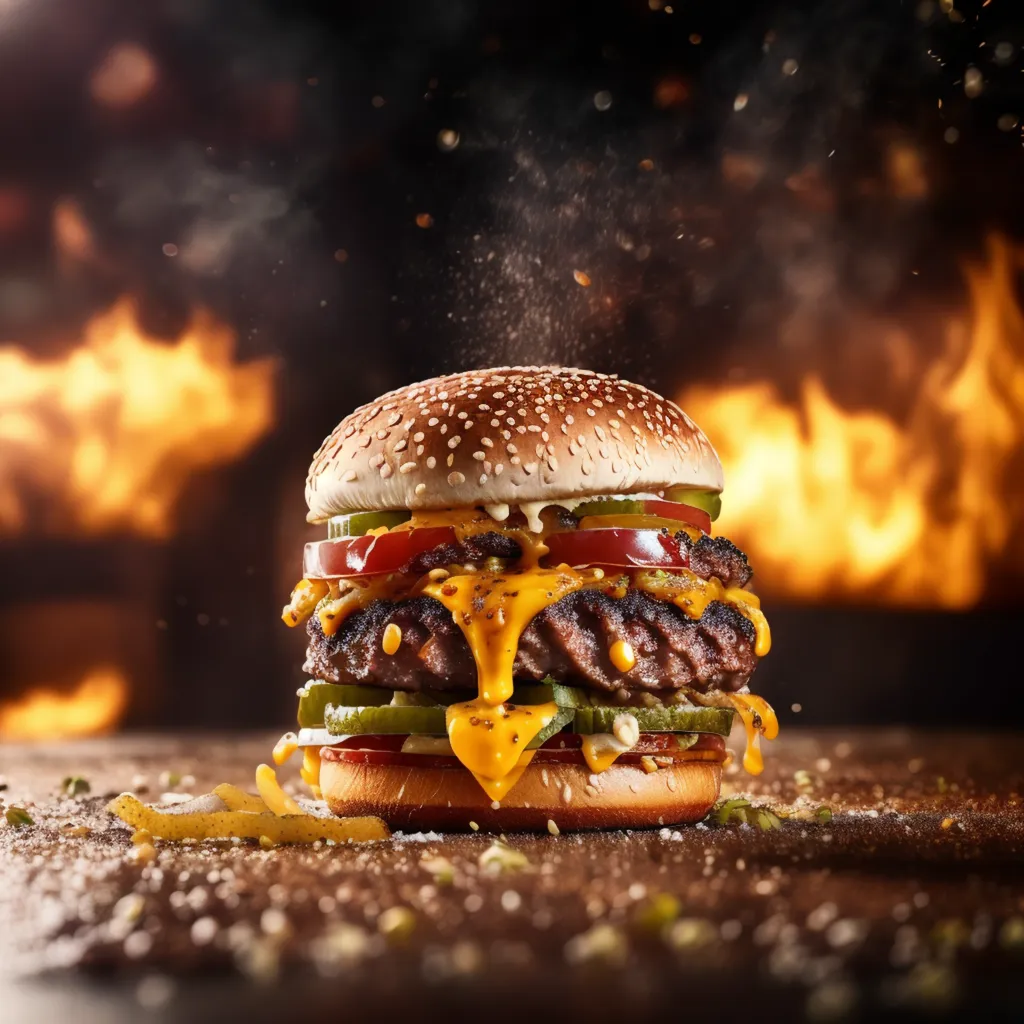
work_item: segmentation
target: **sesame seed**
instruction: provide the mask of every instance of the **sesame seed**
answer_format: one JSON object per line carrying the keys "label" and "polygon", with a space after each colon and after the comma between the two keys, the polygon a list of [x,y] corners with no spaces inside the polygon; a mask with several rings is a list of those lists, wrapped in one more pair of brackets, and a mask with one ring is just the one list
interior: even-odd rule
{"label": "sesame seed", "polygon": [[456,486],[465,482],[465,476],[461,472],[455,471],[448,475],[447,479],[449,484],[452,486]]}
{"label": "sesame seed", "polygon": [[380,467],[380,474],[381,478],[386,479],[392,475],[393,471],[391,466],[387,464]]}
{"label": "sesame seed", "polygon": [[486,454],[483,450],[479,450],[473,453],[473,458],[478,461],[482,461],[486,458]]}
{"label": "sesame seed", "polygon": [[431,456],[427,458],[426,463],[428,469],[433,469],[436,465],[436,457]]}
{"label": "sesame seed", "polygon": [[357,473],[353,470],[349,469],[342,478],[344,482],[354,482],[357,478]]}
{"label": "sesame seed", "polygon": [[415,488],[415,494],[419,495],[425,492],[427,488],[425,483],[418,483]]}
{"label": "sesame seed", "polygon": [[411,472],[417,468],[417,463],[411,461],[402,464],[399,468],[400,473],[405,474]]}

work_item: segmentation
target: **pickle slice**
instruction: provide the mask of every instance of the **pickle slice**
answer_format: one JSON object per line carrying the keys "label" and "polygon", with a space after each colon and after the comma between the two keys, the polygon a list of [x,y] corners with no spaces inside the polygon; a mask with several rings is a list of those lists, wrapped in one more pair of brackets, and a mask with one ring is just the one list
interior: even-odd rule
{"label": "pickle slice", "polygon": [[726,708],[683,706],[657,707],[608,707],[595,706],[576,710],[573,726],[574,732],[587,734],[611,732],[616,715],[628,713],[635,717],[642,732],[712,733],[727,736],[731,728],[734,711]]}
{"label": "pickle slice", "polygon": [[558,713],[546,727],[540,731],[528,745],[526,749],[534,749],[539,747],[547,740],[571,723],[575,714],[574,708],[560,708]]}
{"label": "pickle slice", "polygon": [[324,725],[324,710],[327,704],[354,707],[376,706],[390,704],[394,691],[368,686],[336,684],[310,681],[300,692],[297,720],[300,727],[307,728],[320,727]]}
{"label": "pickle slice", "polygon": [[347,707],[328,704],[325,710],[324,720],[328,731],[332,736],[375,734],[407,734],[446,735],[445,709],[439,706],[433,707],[399,706]]}
{"label": "pickle slice", "polygon": [[390,529],[411,519],[411,512],[404,510],[399,511],[379,511],[359,512],[331,517],[328,521],[328,539],[335,539],[362,536],[372,529],[383,527]]}
{"label": "pickle slice", "polygon": [[599,499],[582,503],[573,508],[573,514],[578,518],[589,516],[618,515],[645,515],[645,501],[634,499]]}
{"label": "pickle slice", "polygon": [[716,521],[721,512],[722,504],[721,495],[717,492],[698,490],[690,490],[683,488],[671,488],[665,491],[665,499],[689,505],[707,512],[712,521]]}

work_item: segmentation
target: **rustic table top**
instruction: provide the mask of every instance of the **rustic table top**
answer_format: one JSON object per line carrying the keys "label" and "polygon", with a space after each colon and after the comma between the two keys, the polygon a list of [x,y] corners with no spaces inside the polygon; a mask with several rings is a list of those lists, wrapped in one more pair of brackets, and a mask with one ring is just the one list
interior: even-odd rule
{"label": "rustic table top", "polygon": [[[778,828],[734,822],[638,832],[507,837],[526,862],[489,871],[484,853],[495,839],[481,834],[404,836],[361,846],[280,847],[265,851],[249,843],[159,844],[150,864],[133,859],[129,829],[102,810],[109,796],[131,788],[156,802],[167,787],[203,794],[223,780],[248,785],[273,736],[127,736],[57,746],[0,748],[0,800],[26,809],[35,824],[17,830],[0,822],[0,1020],[41,1020],[67,1013],[77,1021],[280,1019],[298,1008],[349,1021],[389,1019],[399,1013],[465,1014],[621,1020],[711,1010],[718,1019],[834,1020],[927,1014],[1008,1020],[1024,1016],[1024,748],[1020,734],[966,735],[899,731],[826,733],[791,730],[769,747],[765,774],[755,780],[730,767],[724,790],[789,815]],[[92,791],[75,799],[55,796],[65,776],[83,776]]]}

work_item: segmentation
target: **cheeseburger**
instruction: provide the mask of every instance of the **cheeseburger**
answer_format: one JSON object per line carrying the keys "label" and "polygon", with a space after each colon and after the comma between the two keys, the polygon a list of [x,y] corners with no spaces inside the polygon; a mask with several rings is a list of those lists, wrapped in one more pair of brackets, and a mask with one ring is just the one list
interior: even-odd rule
{"label": "cheeseburger", "polygon": [[587,370],[514,366],[443,376],[394,391],[344,418],[315,455],[306,484],[309,522],[326,526],[326,538],[305,546],[302,577],[282,615],[289,627],[306,622],[308,683],[299,691],[298,732],[279,748],[304,750],[302,777],[338,816],[378,815],[400,829],[569,829],[669,825],[703,818],[719,796],[726,738],[737,714],[746,729],[745,768],[760,772],[759,736],[774,737],[777,721],[766,701],[749,693],[747,681],[771,642],[745,555],[727,539],[710,534],[724,480],[719,459],[706,437],[678,406],[641,386]]}

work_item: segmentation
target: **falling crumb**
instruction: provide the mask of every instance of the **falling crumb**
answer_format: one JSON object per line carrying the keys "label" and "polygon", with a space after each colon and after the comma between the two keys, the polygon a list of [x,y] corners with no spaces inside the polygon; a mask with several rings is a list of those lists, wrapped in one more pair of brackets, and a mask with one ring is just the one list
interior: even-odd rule
{"label": "falling crumb", "polygon": [[941,829],[948,830],[954,823],[954,819],[950,817],[947,817],[942,820],[941,825]]}
{"label": "falling crumb", "polygon": [[645,158],[639,161],[639,168],[644,171],[652,171],[654,168],[654,161],[648,158]]}
{"label": "falling crumb", "polygon": [[416,215],[415,220],[416,225],[422,229],[428,229],[433,226],[434,220],[431,214],[424,212]]}
{"label": "falling crumb", "polygon": [[576,282],[583,287],[590,287],[591,283],[591,278],[584,272],[580,270],[574,270],[573,275]]}
{"label": "falling crumb", "polygon": [[438,132],[437,139],[437,144],[439,149],[443,152],[450,152],[454,150],[459,146],[460,140],[460,136],[458,132],[452,129],[442,129]]}
{"label": "falling crumb", "polygon": [[560,835],[560,830],[558,826],[553,819],[547,819],[547,830],[552,836],[556,836]]}
{"label": "falling crumb", "polygon": [[745,93],[740,93],[735,97],[733,107],[734,111],[738,112],[742,110],[747,106],[748,100],[748,95]]}

